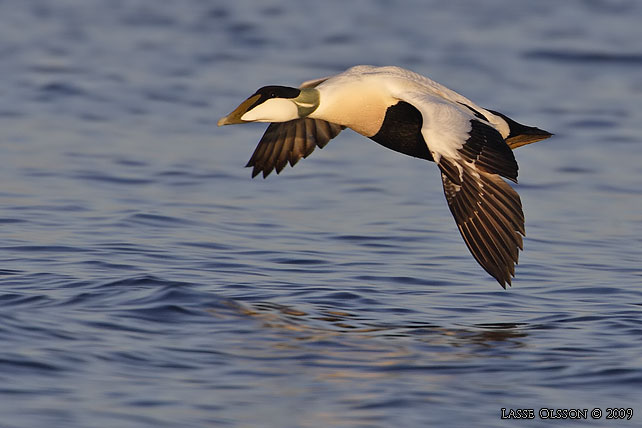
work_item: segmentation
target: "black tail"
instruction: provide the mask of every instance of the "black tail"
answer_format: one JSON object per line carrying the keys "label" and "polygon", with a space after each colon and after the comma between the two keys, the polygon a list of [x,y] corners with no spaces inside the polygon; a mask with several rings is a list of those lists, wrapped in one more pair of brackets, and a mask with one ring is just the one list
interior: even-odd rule
{"label": "black tail", "polygon": [[505,139],[510,148],[513,149],[538,141],[551,137],[553,134],[539,128],[522,125],[503,114],[492,110],[487,110],[491,113],[504,119],[507,123],[509,127],[510,133]]}

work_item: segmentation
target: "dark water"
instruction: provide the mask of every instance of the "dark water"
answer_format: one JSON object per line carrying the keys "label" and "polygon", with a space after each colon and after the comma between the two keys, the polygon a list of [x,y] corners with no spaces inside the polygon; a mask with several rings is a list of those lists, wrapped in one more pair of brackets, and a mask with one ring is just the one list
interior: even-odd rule
{"label": "dark water", "polygon": [[[8,0],[0,1],[0,419],[0,427],[353,427],[642,426],[642,5],[639,1],[437,2],[152,1]],[[527,236],[513,288],[505,292],[472,261],[447,210],[435,164],[400,156],[349,132],[279,176],[252,180],[244,166],[265,126],[216,128],[216,120],[264,83],[289,84],[331,74],[358,63],[402,65],[428,75],[484,105],[555,133],[554,139],[519,149],[521,194],[527,218]],[[602,409],[600,421],[543,420],[541,409]],[[501,420],[501,409],[534,409],[535,421]],[[606,420],[609,407],[633,408],[631,420]]]}

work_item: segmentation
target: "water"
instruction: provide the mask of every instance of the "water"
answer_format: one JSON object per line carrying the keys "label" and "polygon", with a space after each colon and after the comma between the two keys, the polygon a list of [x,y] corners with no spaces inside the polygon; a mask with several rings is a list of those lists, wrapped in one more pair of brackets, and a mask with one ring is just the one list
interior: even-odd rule
{"label": "water", "polygon": [[[642,3],[633,1],[453,2],[414,2],[156,1],[0,1],[0,233],[0,427],[269,427],[584,426],[640,426],[642,415],[642,189],[642,44]],[[553,139],[519,149],[520,185],[527,221],[527,236],[513,288],[504,292],[469,256],[445,204],[436,165],[397,155],[349,131],[281,175],[252,180],[244,166],[265,126],[216,127],[216,121],[263,84],[290,84],[334,73],[358,63],[400,65],[426,74],[483,105],[557,134]],[[602,409],[600,421],[544,420],[541,409]],[[501,409],[535,409],[533,421],[501,420]],[[605,420],[608,407],[633,408],[632,420]]]}

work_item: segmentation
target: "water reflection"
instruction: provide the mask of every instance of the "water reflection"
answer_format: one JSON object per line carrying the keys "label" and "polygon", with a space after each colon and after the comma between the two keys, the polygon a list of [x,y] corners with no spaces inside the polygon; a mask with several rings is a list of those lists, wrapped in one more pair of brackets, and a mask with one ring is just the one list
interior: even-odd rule
{"label": "water reflection", "polygon": [[[386,322],[380,322],[358,314],[326,308],[315,309],[314,312],[302,310],[295,307],[271,302],[260,302],[249,304],[230,301],[226,304],[235,312],[236,316],[251,317],[260,321],[262,326],[277,332],[281,330],[302,333],[294,339],[298,341],[308,341],[325,340],[330,336],[362,339],[367,338],[380,340],[391,339],[412,339],[434,345],[439,344],[457,347],[473,345],[480,348],[493,348],[503,341],[512,348],[525,346],[524,340],[528,335],[529,324],[525,323],[485,323],[460,327],[445,327],[430,323],[414,322],[399,325]],[[220,316],[220,311],[211,310],[212,315]]]}

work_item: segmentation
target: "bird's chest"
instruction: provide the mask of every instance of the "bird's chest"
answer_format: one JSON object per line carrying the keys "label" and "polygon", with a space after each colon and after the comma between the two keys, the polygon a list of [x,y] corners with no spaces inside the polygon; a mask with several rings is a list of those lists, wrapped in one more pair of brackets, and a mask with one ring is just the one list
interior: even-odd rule
{"label": "bird's chest", "polygon": [[339,124],[347,127],[366,137],[370,137],[378,132],[381,127],[385,117],[385,108],[386,106],[374,99],[354,97],[346,97],[337,103],[337,107],[326,112],[324,119],[330,122]]}
{"label": "bird's chest", "polygon": [[321,103],[318,109],[311,115],[327,121],[348,127],[362,135],[370,138],[377,133],[383,124],[387,107],[395,101],[385,92],[379,89],[379,85],[374,85],[366,81],[351,81],[350,84],[336,84],[329,87],[321,88]]}

